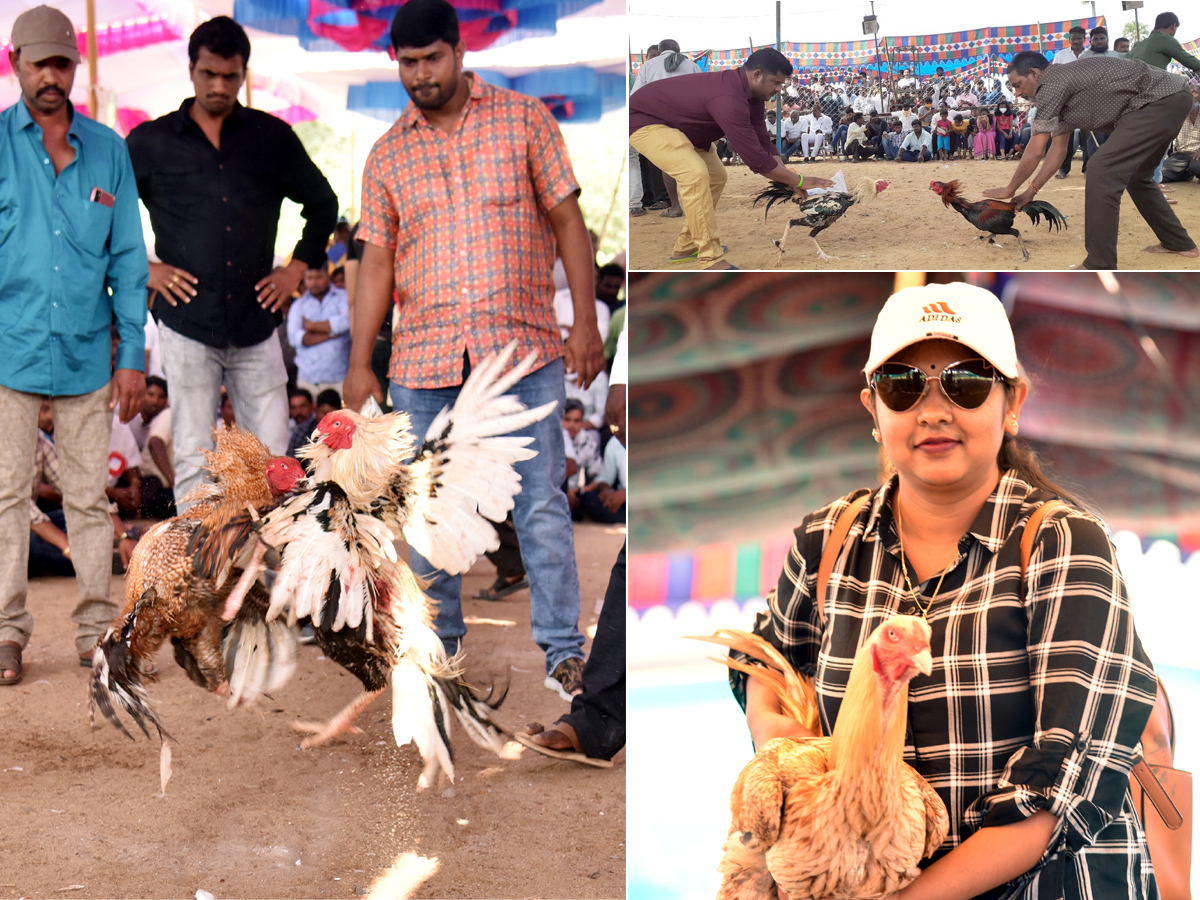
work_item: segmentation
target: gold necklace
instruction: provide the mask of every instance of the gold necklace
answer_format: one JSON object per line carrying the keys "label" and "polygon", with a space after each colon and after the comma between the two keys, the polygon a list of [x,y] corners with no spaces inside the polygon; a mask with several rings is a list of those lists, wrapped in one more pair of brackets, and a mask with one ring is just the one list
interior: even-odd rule
{"label": "gold necklace", "polygon": [[944,568],[934,591],[927,604],[922,605],[912,584],[908,571],[908,565],[903,543],[903,527],[898,498],[895,505],[897,525],[902,555],[902,567],[907,586],[912,596],[914,603],[920,612],[922,619],[927,619],[927,613],[940,590],[943,580],[949,569],[953,565],[953,561]]}

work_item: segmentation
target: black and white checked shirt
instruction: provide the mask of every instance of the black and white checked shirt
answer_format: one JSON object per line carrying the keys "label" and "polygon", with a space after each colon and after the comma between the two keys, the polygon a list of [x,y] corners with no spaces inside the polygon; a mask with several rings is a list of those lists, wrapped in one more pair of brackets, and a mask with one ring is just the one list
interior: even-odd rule
{"label": "black and white checked shirt", "polygon": [[1104,56],[1080,58],[1069,65],[1052,65],[1041,73],[1033,101],[1038,111],[1031,126],[1032,133],[1049,132],[1053,135],[1065,134],[1078,128],[1103,133],[1112,132],[1123,114],[1188,89],[1188,79],[1135,60]]}
{"label": "black and white checked shirt", "polygon": [[[1106,529],[1090,515],[1068,508],[1055,509],[1043,519],[1030,559],[1023,600],[1020,583],[1020,540],[1032,510],[1051,497],[1007,471],[968,531],[928,613],[934,672],[910,683],[905,759],[935,787],[949,811],[950,832],[935,858],[948,852],[981,827],[1009,824],[1046,808],[1061,821],[1041,862],[1025,876],[982,896],[1042,900],[1064,897],[1097,900],[1158,898],[1145,837],[1127,796],[1130,769],[1140,756],[1140,737],[1153,705],[1156,687],[1154,671],[1136,633],[1125,588]],[[754,629],[778,647],[798,670],[815,671],[823,729],[831,733],[856,653],[876,626],[894,614],[921,614],[906,585],[890,496],[896,485],[894,476],[858,514],[830,577],[825,628],[820,630],[812,597],[824,544],[839,515],[862,489],[804,518],[774,593]],[[730,672],[735,697],[745,706],[745,675]],[[938,579],[914,585],[927,603]]]}

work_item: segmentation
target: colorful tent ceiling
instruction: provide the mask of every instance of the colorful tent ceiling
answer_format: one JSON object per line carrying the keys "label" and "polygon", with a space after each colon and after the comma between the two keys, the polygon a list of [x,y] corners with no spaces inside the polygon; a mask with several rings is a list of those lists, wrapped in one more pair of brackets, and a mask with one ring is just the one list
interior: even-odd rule
{"label": "colorful tent ceiling", "polygon": [[[389,50],[388,34],[392,17],[402,4],[393,0],[234,0],[234,17],[243,25],[274,33],[296,36],[305,50]],[[579,12],[599,0],[451,0],[459,14],[461,35],[468,50],[475,51],[530,37],[554,35],[558,18]]]}
{"label": "colorful tent ceiling", "polygon": [[[603,72],[584,66],[539,69],[521,76],[509,77],[500,72],[485,70],[472,70],[489,83],[541,99],[558,121],[576,124],[598,121],[603,113],[623,107],[625,100],[625,77],[619,73]],[[396,120],[409,102],[409,97],[398,80],[349,86],[347,108],[389,122]]]}
{"label": "colorful tent ceiling", "polygon": [[[161,15],[147,15],[128,20],[96,24],[97,55],[101,58],[113,54],[180,39],[182,35],[178,28]],[[0,56],[0,76],[11,74],[12,70],[8,55],[11,45],[11,40],[5,44]],[[86,29],[77,29],[77,41],[81,57],[86,58],[88,35]]]}
{"label": "colorful tent ceiling", "polygon": [[[879,462],[867,414],[858,402],[871,325],[893,285],[888,273],[699,275],[658,273],[631,278],[630,292],[642,313],[631,322],[631,488],[640,499],[629,538],[640,550],[656,552],[730,541],[759,543],[785,537],[806,512],[851,489],[875,482]],[[1015,301],[1010,319],[1035,389],[1022,415],[1022,431],[1055,472],[1079,485],[1113,527],[1173,540],[1187,551],[1200,547],[1200,284],[1188,275],[1121,274],[1122,298],[1110,298],[1090,274],[1057,273],[1013,276],[1009,288]],[[1139,333],[1125,320],[1125,301],[1166,358],[1172,381],[1166,386],[1139,343]]]}
{"label": "colorful tent ceiling", "polygon": [[[1104,16],[1091,18],[1016,26],[994,27],[932,35],[880,37],[880,50],[887,46],[894,63],[948,62],[986,55],[1010,55],[1024,50],[1055,51],[1069,44],[1068,33],[1072,26],[1081,25],[1089,30],[1105,23]],[[857,41],[808,43],[785,42],[781,50],[793,65],[803,69],[822,67],[870,66],[875,63],[877,49],[874,39]],[[740,66],[754,48],[731,49],[711,52],[711,65],[720,69]],[[639,54],[631,57],[631,67],[641,59]]]}

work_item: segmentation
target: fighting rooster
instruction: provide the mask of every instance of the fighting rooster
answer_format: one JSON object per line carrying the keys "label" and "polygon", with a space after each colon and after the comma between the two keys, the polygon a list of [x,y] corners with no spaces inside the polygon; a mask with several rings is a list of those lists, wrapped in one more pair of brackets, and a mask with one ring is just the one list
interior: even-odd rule
{"label": "fighting rooster", "polygon": [[[948,183],[934,181],[930,183],[930,189],[940,196],[944,205],[953,208],[978,229],[988,234],[978,236],[981,241],[986,237],[987,243],[999,247],[1004,246],[995,240],[995,235],[1011,235],[1016,237],[1022,251],[1024,261],[1028,261],[1030,257],[1018,231],[1013,227],[1017,210],[1014,202],[991,199],[974,202],[967,201],[959,194],[959,182],[955,180]],[[1045,215],[1050,231],[1067,227],[1066,218],[1048,202],[1033,200],[1019,210],[1026,213],[1035,227],[1040,224],[1041,218]]]}
{"label": "fighting rooster", "polygon": [[[876,628],[856,656],[832,736],[803,739],[779,738],[768,741],[739,775],[731,795],[732,824],[719,868],[723,875],[718,900],[775,900],[777,885],[792,897],[876,900],[898,892],[919,874],[918,861],[931,855],[945,839],[949,820],[942,801],[924,779],[903,761],[909,681],[919,673],[931,674],[930,627],[920,618],[896,615]],[[727,659],[722,661],[761,680],[784,698],[783,708],[794,716],[812,714],[815,696],[775,650],[755,635],[727,630],[709,639],[763,660],[770,668],[746,667]]]}
{"label": "fighting rooster", "polygon": [[824,253],[816,239],[816,235],[834,223],[854,204],[868,202],[888,187],[888,181],[874,181],[863,178],[852,192],[830,192],[810,197],[803,191],[797,192],[791,187],[779,182],[771,182],[771,186],[756,195],[753,206],[757,206],[760,200],[767,200],[764,219],[774,203],[788,201],[796,203],[802,215],[789,221],[780,240],[774,242],[781,255],[785,250],[785,243],[792,227],[807,227],[811,229],[809,235],[817,249],[819,258],[823,260],[838,259]]}
{"label": "fighting rooster", "polygon": [[432,629],[429,604],[415,576],[397,557],[393,542],[400,534],[432,564],[451,573],[465,572],[481,552],[498,547],[498,536],[488,520],[503,521],[521,484],[513,464],[532,457],[531,438],[508,436],[551,413],[554,402],[531,410],[504,393],[533,367],[532,355],[501,377],[516,343],[476,365],[453,405],[437,416],[418,448],[404,412],[371,419],[344,409],[327,415],[317,426],[314,441],[299,453],[312,464],[314,486],[293,495],[254,525],[259,544],[225,606],[225,618],[236,617],[266,564],[277,570],[266,618],[271,623],[286,611],[290,621],[310,615],[317,641],[329,657],[359,677],[365,690],[326,724],[297,723],[298,729],[313,732],[302,746],[312,746],[353,728],[354,719],[383,691],[390,675],[393,689],[393,728],[398,744],[414,741],[426,763],[419,785],[428,785],[439,767],[454,778],[447,723],[452,709],[474,741],[499,752],[503,732],[487,715],[497,704],[478,699]]}
{"label": "fighting rooster", "polygon": [[[165,640],[171,639],[177,661],[196,684],[221,695],[244,691],[247,673],[232,690],[222,647],[231,637],[260,646],[260,658],[269,663],[256,669],[253,693],[267,692],[287,678],[294,666],[296,636],[285,624],[264,621],[270,596],[259,586],[251,593],[232,628],[220,617],[224,602],[254,540],[253,516],[265,513],[305,479],[304,471],[294,459],[274,458],[252,434],[233,427],[215,433],[216,451],[203,451],[216,483],[202,485],[184,499],[198,502],[184,513],[151,527],[137,545],[127,573],[125,607],[93,652],[90,685],[90,708],[94,725],[96,708],[125,735],[132,737],[116,711],[122,708],[148,737],[151,725],[162,739],[170,737],[150,704],[143,682],[143,670]],[[169,776],[169,749],[163,740],[163,789]]]}

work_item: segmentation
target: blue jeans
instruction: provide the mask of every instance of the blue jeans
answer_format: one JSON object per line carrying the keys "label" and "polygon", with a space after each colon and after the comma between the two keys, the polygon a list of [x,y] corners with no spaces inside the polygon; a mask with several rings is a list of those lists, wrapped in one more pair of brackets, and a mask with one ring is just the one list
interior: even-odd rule
{"label": "blue jeans", "polygon": [[835,132],[832,144],[834,152],[840,154],[843,152],[848,132],[848,125],[840,125]]}
{"label": "blue jeans", "polygon": [[900,149],[885,141],[883,141],[883,146],[885,157],[889,160],[896,160],[899,150]]}
{"label": "blue jeans", "polygon": [[160,339],[163,368],[171,389],[172,431],[176,475],[175,494],[179,511],[184,512],[192,504],[183,504],[181,499],[205,478],[204,459],[200,448],[214,449],[213,428],[217,420],[221,385],[225,385],[231,398],[238,428],[252,432],[275,455],[285,454],[288,446],[288,417],[287,376],[278,335],[273,333],[265,340],[254,346],[217,348],[194,341],[161,324]]}
{"label": "blue jeans", "polygon": [[900,161],[911,162],[918,161],[918,159],[923,159],[927,161],[931,159],[930,151],[926,148],[922,147],[919,153],[915,151],[901,149],[898,157]]}
{"label": "blue jeans", "polygon": [[781,158],[786,159],[794,153],[801,151],[801,140],[797,139],[796,141],[790,143],[784,140]]}
{"label": "blue jeans", "polygon": [[[513,520],[520,543],[521,557],[530,583],[532,639],[545,653],[547,675],[564,659],[583,656],[584,637],[578,629],[580,594],[570,513],[566,496],[560,487],[565,478],[565,454],[561,427],[562,409],[565,398],[563,362],[561,358],[524,377],[512,391],[529,408],[555,400],[559,408],[549,416],[513,434],[535,437],[532,446],[538,455],[515,466],[521,477],[521,491],[515,498]],[[409,557],[413,573],[430,581],[426,594],[438,604],[434,627],[449,651],[453,652],[467,631],[461,609],[461,576],[449,576],[433,568],[414,550]],[[413,432],[422,439],[438,412],[455,401],[461,388],[412,389],[393,383],[391,389],[393,408],[410,414]]]}

